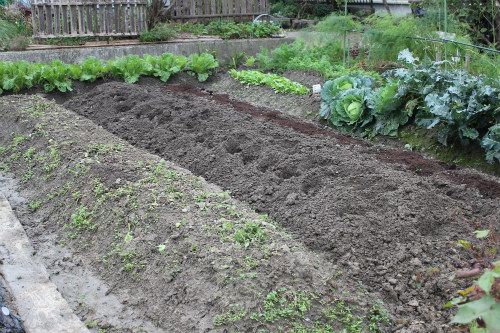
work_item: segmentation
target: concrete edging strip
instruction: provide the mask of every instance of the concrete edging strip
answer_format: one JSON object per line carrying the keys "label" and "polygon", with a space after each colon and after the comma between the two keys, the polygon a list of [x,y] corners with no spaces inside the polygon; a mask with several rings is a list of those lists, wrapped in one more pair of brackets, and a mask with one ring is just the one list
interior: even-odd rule
{"label": "concrete edging strip", "polygon": [[89,333],[89,331],[73,312],[66,301],[58,291],[56,286],[51,281],[44,265],[36,261],[33,256],[34,250],[28,238],[24,229],[13,212],[8,201],[2,193],[0,195],[0,272],[7,284],[9,290],[14,298],[17,311],[21,317],[26,333]]}

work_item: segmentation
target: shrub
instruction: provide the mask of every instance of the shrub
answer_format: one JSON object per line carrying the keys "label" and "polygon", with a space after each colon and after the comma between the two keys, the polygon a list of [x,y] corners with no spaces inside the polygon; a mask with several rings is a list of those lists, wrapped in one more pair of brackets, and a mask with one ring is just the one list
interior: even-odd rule
{"label": "shrub", "polygon": [[328,16],[319,22],[314,26],[314,30],[320,32],[339,33],[343,33],[344,31],[361,30],[363,26],[360,22],[356,20],[354,16],[348,15],[348,16],[337,13],[333,13]]}
{"label": "shrub", "polygon": [[157,25],[149,31],[145,31],[140,34],[139,39],[142,42],[148,42],[167,41],[172,39],[176,37],[178,33],[173,27],[172,25],[166,23],[162,23]]}

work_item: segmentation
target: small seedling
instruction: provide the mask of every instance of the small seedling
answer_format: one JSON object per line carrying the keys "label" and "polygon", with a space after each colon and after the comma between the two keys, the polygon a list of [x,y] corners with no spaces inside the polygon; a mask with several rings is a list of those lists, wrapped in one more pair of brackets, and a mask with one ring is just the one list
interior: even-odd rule
{"label": "small seedling", "polygon": [[40,200],[33,200],[35,201],[31,201],[28,203],[28,207],[31,212],[35,212],[36,211],[41,207],[42,203]]}

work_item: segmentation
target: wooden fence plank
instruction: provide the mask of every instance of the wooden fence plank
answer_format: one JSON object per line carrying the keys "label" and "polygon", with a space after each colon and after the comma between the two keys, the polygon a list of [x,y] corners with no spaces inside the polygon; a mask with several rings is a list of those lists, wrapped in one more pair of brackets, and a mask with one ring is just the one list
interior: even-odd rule
{"label": "wooden fence plank", "polygon": [[[34,36],[42,38],[73,36],[103,36],[138,35],[147,28],[147,2],[143,0],[32,0],[32,20]],[[232,18],[240,20],[268,12],[269,8],[269,0],[172,0],[172,18],[179,20],[205,20],[217,18]]]}
{"label": "wooden fence plank", "polygon": [[122,27],[121,29],[123,33],[128,33],[130,30],[131,23],[132,18],[130,14],[129,5],[127,4],[122,4],[122,14],[124,17],[124,19],[122,21]]}
{"label": "wooden fence plank", "polygon": [[136,5],[135,3],[131,5],[127,5],[128,15],[125,16],[130,18],[127,23],[128,23],[126,28],[124,31],[125,33],[129,33],[129,32],[134,35],[137,30],[137,26],[136,28],[137,23],[136,16]]}

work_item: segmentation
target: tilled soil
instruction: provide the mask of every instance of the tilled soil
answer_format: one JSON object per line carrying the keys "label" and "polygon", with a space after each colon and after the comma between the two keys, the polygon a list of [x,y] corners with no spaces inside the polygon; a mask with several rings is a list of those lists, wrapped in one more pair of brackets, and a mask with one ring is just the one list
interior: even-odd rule
{"label": "tilled soil", "polygon": [[434,332],[447,331],[451,312],[442,309],[443,304],[460,288],[471,282],[449,278],[458,269],[466,269],[477,263],[472,254],[456,248],[458,239],[470,239],[476,228],[498,229],[500,225],[500,183],[497,178],[427,160],[417,154],[387,149],[260,108],[219,95],[212,95],[184,86],[144,87],[112,82],[99,85],[89,92],[75,96],[64,105],[93,121],[136,146],[146,149],[180,165],[230,191],[236,197],[249,203],[258,211],[267,213],[309,248],[323,255],[331,262],[345,268],[352,279],[362,281],[373,292],[380,292],[396,319],[394,327],[406,332]]}
{"label": "tilled soil", "polygon": [[[388,325],[378,319],[382,311],[370,309],[380,302],[376,293],[368,293],[362,283],[350,280],[341,267],[308,249],[267,217],[260,215],[216,186],[160,157],[133,146],[77,114],[40,97],[23,95],[0,97],[0,173],[15,176],[18,186],[4,184],[1,188],[17,206],[16,213],[32,242],[37,256],[45,263],[51,278],[74,311],[93,332],[123,333],[128,332],[156,332],[181,333],[194,332],[305,332],[322,325],[324,332],[341,331],[347,324],[364,325],[372,324],[374,319],[382,330]],[[103,85],[104,89],[119,88],[115,93],[127,95],[123,90],[127,85],[113,83]],[[19,198],[26,198],[26,206]]]}

